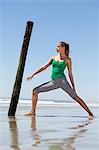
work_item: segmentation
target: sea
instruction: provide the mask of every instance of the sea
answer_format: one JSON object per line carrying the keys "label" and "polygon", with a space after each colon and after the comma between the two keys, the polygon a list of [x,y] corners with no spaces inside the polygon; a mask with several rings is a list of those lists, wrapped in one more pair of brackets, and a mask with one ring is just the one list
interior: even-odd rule
{"label": "sea", "polygon": [[[65,106],[70,107],[79,107],[79,104],[77,102],[68,100],[56,100],[42,99],[38,99],[38,105],[43,106],[41,105],[55,106],[64,106],[67,107]],[[26,106],[24,105],[28,106],[31,106],[32,100],[28,98],[19,98],[18,103],[22,106]],[[10,104],[11,100],[11,98],[5,97],[0,97],[0,105],[4,105],[5,106]],[[91,107],[99,107],[99,102],[87,102],[86,104]]]}

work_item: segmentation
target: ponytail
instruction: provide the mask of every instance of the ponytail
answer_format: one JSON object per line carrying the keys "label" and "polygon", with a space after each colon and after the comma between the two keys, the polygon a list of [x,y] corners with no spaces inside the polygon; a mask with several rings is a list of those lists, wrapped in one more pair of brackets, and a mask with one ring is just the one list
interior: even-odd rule
{"label": "ponytail", "polygon": [[64,47],[65,47],[65,53],[68,58],[69,56],[69,44],[64,42],[60,42],[61,46]]}

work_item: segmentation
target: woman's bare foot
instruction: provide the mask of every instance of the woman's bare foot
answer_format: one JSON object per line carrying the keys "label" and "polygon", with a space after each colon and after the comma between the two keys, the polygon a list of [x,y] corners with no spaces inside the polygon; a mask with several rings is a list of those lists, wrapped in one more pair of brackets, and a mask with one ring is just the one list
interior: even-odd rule
{"label": "woman's bare foot", "polygon": [[89,115],[88,118],[90,120],[92,120],[94,117],[95,116]]}
{"label": "woman's bare foot", "polygon": [[36,116],[34,112],[30,111],[32,112],[30,112],[24,115],[27,116]]}
{"label": "woman's bare foot", "polygon": [[94,116],[91,112],[91,115],[90,113],[88,117],[90,120],[94,118]]}

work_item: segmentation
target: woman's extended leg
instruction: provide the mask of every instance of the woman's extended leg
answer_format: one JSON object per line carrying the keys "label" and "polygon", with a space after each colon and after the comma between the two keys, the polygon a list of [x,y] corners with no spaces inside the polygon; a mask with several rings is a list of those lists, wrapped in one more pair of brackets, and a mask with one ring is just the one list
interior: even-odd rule
{"label": "woman's extended leg", "polygon": [[88,112],[89,116],[93,116],[92,112],[90,110],[83,100],[77,95],[76,96],[74,99],[75,100]]}
{"label": "woman's extended leg", "polygon": [[31,111],[34,116],[35,116],[36,108],[36,106],[38,98],[38,92],[34,91],[33,90],[32,97],[32,111]]}
{"label": "woman's extended leg", "polygon": [[32,110],[28,113],[25,115],[30,116],[35,116],[36,114],[36,108],[38,97],[38,93],[43,92],[49,91],[52,90],[59,88],[57,85],[56,83],[55,85],[55,82],[51,80],[51,81],[45,83],[33,89],[32,96]]}
{"label": "woman's extended leg", "polygon": [[88,112],[89,116],[93,116],[92,112],[90,110],[83,100],[77,95],[71,87],[67,80],[65,79],[67,78],[63,78],[62,80],[61,78],[61,88],[65,91],[75,100]]}
{"label": "woman's extended leg", "polygon": [[35,116],[35,111],[38,98],[38,93],[37,92],[33,90],[32,95],[32,110],[28,113],[24,115],[31,116]]}

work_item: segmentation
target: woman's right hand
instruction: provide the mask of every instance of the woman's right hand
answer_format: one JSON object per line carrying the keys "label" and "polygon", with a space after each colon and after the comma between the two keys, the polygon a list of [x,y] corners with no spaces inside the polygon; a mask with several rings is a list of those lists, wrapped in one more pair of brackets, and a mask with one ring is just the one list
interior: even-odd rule
{"label": "woman's right hand", "polygon": [[29,76],[27,77],[27,81],[30,80],[32,80],[33,76],[32,74],[31,76]]}

